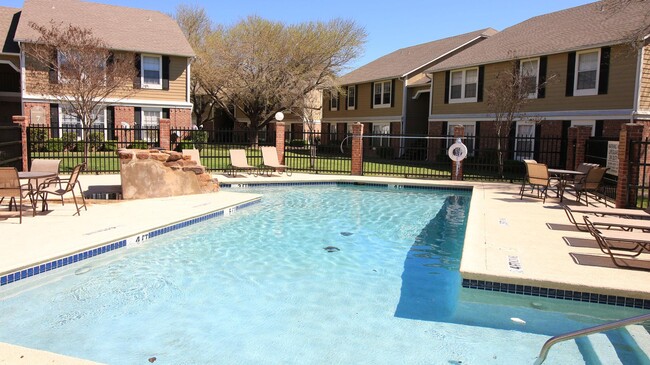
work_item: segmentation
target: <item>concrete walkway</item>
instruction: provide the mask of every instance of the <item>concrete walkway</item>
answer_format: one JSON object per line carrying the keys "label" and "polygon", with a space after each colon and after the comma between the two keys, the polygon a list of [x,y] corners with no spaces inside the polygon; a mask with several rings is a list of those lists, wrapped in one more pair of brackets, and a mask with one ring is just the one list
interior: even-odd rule
{"label": "concrete walkway", "polygon": [[[576,264],[569,253],[580,253],[604,257],[588,233],[578,231],[570,225],[557,198],[551,197],[543,204],[540,199],[526,197],[521,201],[518,194],[519,186],[514,184],[496,183],[436,181],[392,178],[299,174],[288,177],[231,177],[215,175],[223,184],[232,184],[233,188],[226,188],[218,193],[131,201],[92,201],[81,216],[73,216],[74,206],[71,201],[62,206],[54,200],[50,204],[50,211],[32,217],[30,212],[23,217],[23,224],[19,224],[14,212],[8,213],[5,204],[0,209],[0,253],[0,277],[23,268],[147,231],[259,198],[259,196],[237,189],[237,184],[331,181],[443,186],[473,188],[473,193],[461,266],[462,278],[646,299],[650,299],[650,286],[643,284],[650,281],[650,272],[635,271],[609,267],[587,266]],[[99,190],[112,186],[119,186],[119,175],[82,175],[80,179],[84,190]],[[19,363],[10,361],[17,351],[23,355],[28,349],[8,348],[0,343],[0,363]],[[54,356],[49,363],[56,364],[69,363]],[[511,267],[513,261],[519,264],[518,270]],[[643,254],[641,259],[650,260],[650,255]]]}

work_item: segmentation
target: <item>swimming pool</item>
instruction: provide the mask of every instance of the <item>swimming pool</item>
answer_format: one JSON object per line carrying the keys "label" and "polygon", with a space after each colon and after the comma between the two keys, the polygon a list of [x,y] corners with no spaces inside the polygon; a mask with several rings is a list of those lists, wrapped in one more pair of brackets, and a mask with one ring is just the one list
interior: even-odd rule
{"label": "swimming pool", "polygon": [[[507,364],[532,363],[543,342],[551,335],[641,313],[633,309],[463,289],[458,271],[470,198],[469,191],[405,189],[334,185],[313,187],[282,187],[246,189],[265,195],[260,203],[226,216],[151,239],[147,243],[26,280],[1,289],[0,341],[113,364],[143,363],[154,355],[160,364],[397,364]],[[572,342],[558,345],[551,352],[547,364],[578,364],[589,350]]]}

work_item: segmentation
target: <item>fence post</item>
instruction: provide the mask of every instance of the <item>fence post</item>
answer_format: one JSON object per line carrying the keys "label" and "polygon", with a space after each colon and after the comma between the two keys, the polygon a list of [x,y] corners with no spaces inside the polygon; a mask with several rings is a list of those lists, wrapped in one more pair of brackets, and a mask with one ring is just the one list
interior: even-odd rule
{"label": "fence post", "polygon": [[576,158],[577,132],[577,127],[573,126],[568,129],[567,144],[565,167],[568,169],[575,169],[577,166],[575,156]]}
{"label": "fence post", "polygon": [[[638,164],[630,164],[630,160],[631,141],[638,141],[642,140],[643,129],[643,125],[639,124],[628,123],[623,125],[620,132],[619,141],[618,160],[619,158],[618,180],[616,190],[616,199],[615,204],[617,208],[625,208],[629,206],[636,206],[636,192],[628,190],[628,184],[631,182],[638,182],[639,176]],[[630,204],[631,201],[635,204]]]}
{"label": "fence post", "polygon": [[363,174],[363,124],[357,122],[352,125],[352,140],[351,163],[351,175],[362,176]]}
{"label": "fence post", "polygon": [[591,127],[587,126],[576,126],[576,138],[575,157],[574,164],[571,166],[574,170],[580,164],[586,161],[586,145],[587,141],[591,136]]}
{"label": "fence post", "polygon": [[275,142],[276,148],[278,155],[278,161],[282,164],[284,164],[285,152],[285,122],[275,121]]}
{"label": "fence post", "polygon": [[159,118],[159,147],[161,148],[170,150],[172,148],[170,140],[171,134],[171,129],[170,131],[171,123],[170,119],[166,118]]}
{"label": "fence post", "polygon": [[[457,181],[463,180],[463,160],[457,162],[452,160],[452,169],[451,174],[452,180],[459,180]],[[464,127],[463,125],[455,125],[454,128],[454,143],[457,138],[463,138],[465,134]]]}
{"label": "fence post", "polygon": [[12,122],[21,126],[21,134],[22,156],[22,171],[28,171],[28,163],[29,157],[27,128],[29,123],[28,119],[24,116],[12,116]]}

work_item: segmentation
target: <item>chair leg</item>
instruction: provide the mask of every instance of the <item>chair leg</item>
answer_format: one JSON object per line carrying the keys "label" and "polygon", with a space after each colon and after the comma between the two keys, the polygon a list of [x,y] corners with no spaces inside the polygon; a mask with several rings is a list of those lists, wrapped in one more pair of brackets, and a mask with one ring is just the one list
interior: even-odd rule
{"label": "chair leg", "polygon": [[83,193],[83,191],[79,182],[78,180],[77,183],[80,193],[82,200],[83,205],[81,206],[83,207],[86,212],[87,210],[87,205],[86,207],[85,197]]}

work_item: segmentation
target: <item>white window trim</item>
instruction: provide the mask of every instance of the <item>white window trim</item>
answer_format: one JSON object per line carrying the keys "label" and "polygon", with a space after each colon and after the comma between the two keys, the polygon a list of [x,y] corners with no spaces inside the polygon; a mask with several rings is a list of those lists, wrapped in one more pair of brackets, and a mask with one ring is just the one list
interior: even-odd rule
{"label": "white window trim", "polygon": [[[355,86],[348,86],[347,89],[347,94],[346,98],[347,108],[349,110],[353,110],[355,109],[356,101],[357,101],[356,88]],[[354,105],[350,105],[350,89],[352,89],[354,94],[354,98],[355,102]]]}
{"label": "white window trim", "polygon": [[[162,90],[162,55],[146,54],[141,54],[140,70],[141,78],[141,88],[146,89],[157,89]],[[144,68],[144,57],[158,58],[159,64],[159,81],[157,85],[153,84],[145,83]]]}
{"label": "white window trim", "polygon": [[[59,105],[58,110],[59,135],[62,136],[64,132],[63,123],[63,115],[70,115],[72,114],[66,113],[66,109],[63,105]],[[103,117],[104,139],[107,140],[107,108],[105,107],[101,109],[103,109]],[[78,137],[78,140],[84,140],[84,129],[83,131],[84,126],[83,122],[78,120],[79,124],[79,128],[81,128],[81,136]]]}
{"label": "white window trim", "polygon": [[162,117],[162,108],[141,108],[141,126],[144,125],[144,115],[145,111],[148,112],[157,112],[158,114],[158,124],[157,124],[159,127],[159,122]]}
{"label": "white window trim", "polygon": [[520,70],[520,77],[523,77],[522,76],[521,70],[523,70],[523,63],[525,62],[529,62],[536,61],[537,63],[537,69],[535,73],[535,92],[533,93],[529,93],[528,95],[528,99],[538,99],[539,83],[540,62],[540,58],[539,57],[537,58],[532,58],[524,59],[520,60],[519,68]]}
{"label": "white window trim", "polygon": [[[390,108],[391,106],[391,100],[393,91],[392,88],[392,80],[384,80],[386,81],[381,81],[375,82],[373,88],[372,92],[373,108]],[[380,104],[375,104],[375,88],[378,84],[381,85],[381,99],[382,103]],[[388,102],[387,101],[383,99],[384,93],[384,85],[388,83],[391,87],[391,91],[390,95]]]}
{"label": "white window trim", "polygon": [[[478,88],[479,68],[477,67],[468,68],[455,70],[450,71],[449,86],[449,92],[448,96],[450,104],[456,103],[460,103],[477,102],[478,100]],[[469,70],[476,70],[477,74],[476,92],[476,96],[471,98],[465,98],[466,74]],[[457,72],[462,72],[461,91],[461,98],[452,98],[451,94],[452,90],[452,86],[451,82],[453,73]]]}
{"label": "white window trim", "polygon": [[[338,93],[336,93],[336,97],[333,92],[332,94],[330,91],[330,110],[333,111],[338,111],[338,107],[340,103],[340,101],[338,97]],[[336,100],[337,100],[336,106],[333,105],[333,101]]]}
{"label": "white window trim", "polygon": [[515,127],[515,136],[520,138],[520,126],[533,126],[532,131],[532,135],[529,136],[532,138],[533,145],[530,154],[523,154],[517,151],[520,149],[518,145],[521,141],[517,138],[515,138],[515,152],[514,159],[517,160],[529,159],[533,159],[535,146],[536,132],[535,126],[536,124],[535,122],[525,121],[517,121]]}
{"label": "white window trim", "polygon": [[595,137],[596,121],[594,120],[572,120],[570,126],[572,127],[583,126],[587,126],[591,127],[591,137]]}
{"label": "white window trim", "polygon": [[[593,49],[576,52],[574,79],[573,88],[574,88],[573,93],[574,96],[589,96],[598,94],[599,84],[600,69],[601,55],[601,49],[600,48],[596,49]],[[577,89],[578,85],[579,67],[580,54],[594,53],[592,52],[597,52],[597,63],[596,72],[595,87],[590,89]]]}

